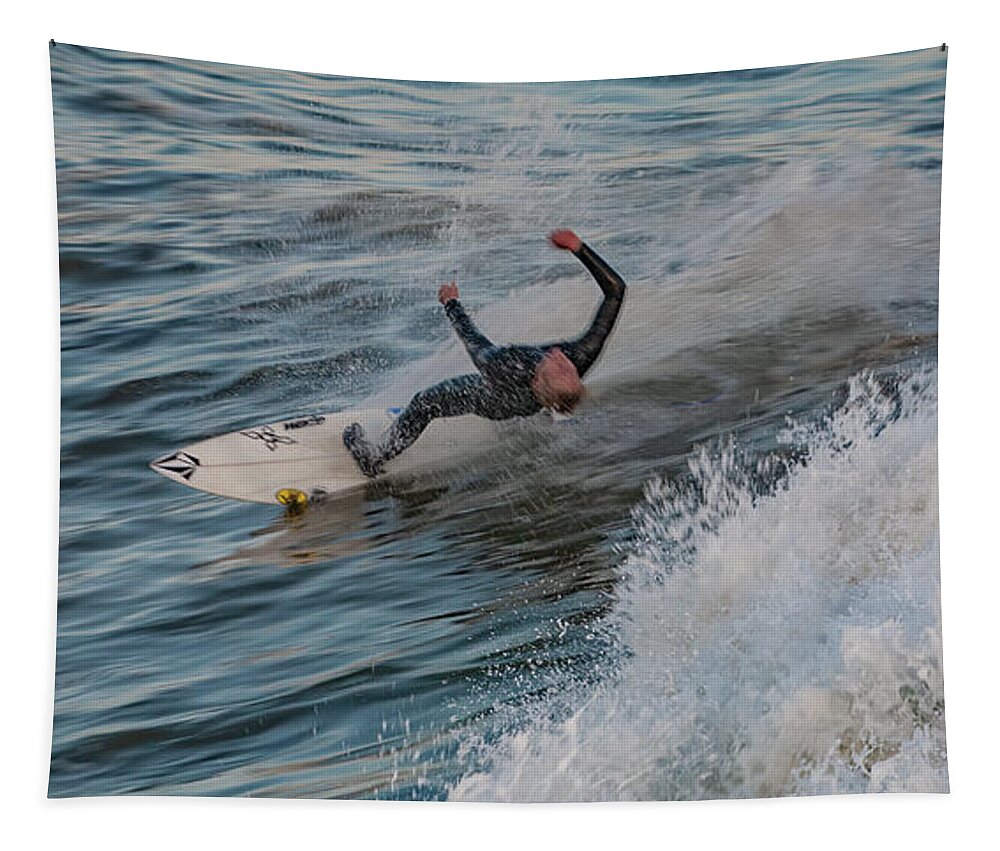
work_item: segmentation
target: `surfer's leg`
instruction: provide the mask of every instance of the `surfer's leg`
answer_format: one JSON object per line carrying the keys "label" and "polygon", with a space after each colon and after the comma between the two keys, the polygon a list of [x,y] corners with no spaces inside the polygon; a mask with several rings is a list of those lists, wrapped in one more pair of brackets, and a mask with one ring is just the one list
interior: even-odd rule
{"label": "surfer's leg", "polygon": [[382,466],[377,456],[377,452],[365,438],[362,426],[358,423],[352,423],[343,431],[343,443],[355,459],[362,472],[369,477],[374,477],[383,472]]}
{"label": "surfer's leg", "polygon": [[417,393],[407,407],[393,423],[380,442],[377,457],[381,464],[398,455],[415,442],[430,422],[434,419],[481,413],[488,404],[491,392],[480,374],[470,374],[447,380]]}
{"label": "surfer's leg", "polygon": [[480,374],[471,374],[447,380],[417,393],[387,431],[376,448],[365,439],[361,425],[354,424],[344,431],[344,443],[353,454],[365,475],[373,477],[382,472],[384,463],[398,455],[413,444],[433,419],[475,414],[497,419],[498,410],[494,396]]}

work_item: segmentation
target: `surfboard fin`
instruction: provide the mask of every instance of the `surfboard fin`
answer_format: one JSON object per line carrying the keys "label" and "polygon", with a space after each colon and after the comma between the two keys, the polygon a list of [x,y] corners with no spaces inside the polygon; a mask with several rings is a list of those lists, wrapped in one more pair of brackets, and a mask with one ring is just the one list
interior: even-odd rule
{"label": "surfboard fin", "polygon": [[284,506],[289,514],[298,514],[303,512],[308,505],[309,501],[308,497],[303,491],[293,488],[282,488],[276,492],[275,497],[278,503]]}

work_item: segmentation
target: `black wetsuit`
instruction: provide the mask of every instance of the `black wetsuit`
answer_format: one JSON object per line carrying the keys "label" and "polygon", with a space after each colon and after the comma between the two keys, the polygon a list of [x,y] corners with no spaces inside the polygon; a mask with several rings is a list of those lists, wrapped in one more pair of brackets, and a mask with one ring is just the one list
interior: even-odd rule
{"label": "black wetsuit", "polygon": [[416,440],[433,418],[473,414],[493,420],[532,416],[543,408],[531,388],[537,366],[551,349],[558,347],[574,365],[582,378],[596,361],[620,311],[626,287],[620,276],[585,243],[575,255],[591,273],[604,293],[604,299],[587,330],[580,336],[572,340],[534,346],[496,346],[477,329],[456,298],[446,302],[445,311],[479,372],[446,380],[416,394],[375,448],[366,442],[358,425],[345,430],[345,442],[366,474],[372,476],[380,472],[383,463],[398,455]]}

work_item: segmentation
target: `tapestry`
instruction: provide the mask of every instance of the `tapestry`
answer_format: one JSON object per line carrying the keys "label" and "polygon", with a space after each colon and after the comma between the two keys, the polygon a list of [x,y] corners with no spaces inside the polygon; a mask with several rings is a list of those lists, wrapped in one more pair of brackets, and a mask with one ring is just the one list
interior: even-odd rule
{"label": "tapestry", "polygon": [[61,326],[60,556],[50,796],[185,795],[531,802],[634,801],[948,791],[940,607],[937,442],[938,260],[946,47],[786,67],[657,77],[534,83],[479,83],[356,78],[152,56],[50,43],[58,199]]}

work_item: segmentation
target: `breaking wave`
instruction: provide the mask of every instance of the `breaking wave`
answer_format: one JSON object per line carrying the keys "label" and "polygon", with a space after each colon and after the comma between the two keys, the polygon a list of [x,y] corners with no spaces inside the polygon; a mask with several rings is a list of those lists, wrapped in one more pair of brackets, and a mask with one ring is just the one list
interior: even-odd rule
{"label": "breaking wave", "polygon": [[791,423],[778,439],[789,450],[753,460],[732,443],[693,455],[687,476],[675,481],[653,480],[634,514],[635,535],[624,558],[617,599],[606,624],[614,659],[596,688],[580,685],[523,709],[506,734],[466,745],[475,769],[451,789],[452,799],[538,801],[693,799],[888,791],[947,792],[939,575],[936,368],[924,367],[904,375],[863,374],[851,380],[843,403],[820,423]]}

